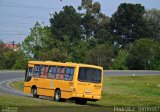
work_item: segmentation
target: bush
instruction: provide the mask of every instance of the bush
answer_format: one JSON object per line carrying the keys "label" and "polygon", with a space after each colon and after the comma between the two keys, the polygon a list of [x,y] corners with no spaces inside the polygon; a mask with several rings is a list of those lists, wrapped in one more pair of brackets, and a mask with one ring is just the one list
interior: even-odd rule
{"label": "bush", "polygon": [[128,68],[126,65],[126,59],[128,55],[128,52],[124,50],[120,50],[122,51],[119,51],[119,53],[117,57],[115,59],[111,68],[112,69],[125,70],[129,69]]}
{"label": "bush", "polygon": [[150,39],[138,39],[140,40],[136,40],[133,44],[134,45],[131,45],[129,50],[129,54],[126,60],[126,63],[129,69],[141,70],[152,69],[160,69],[158,66],[159,66],[160,59],[160,55],[159,50],[160,52],[160,46],[159,42],[156,42]]}
{"label": "bush", "polygon": [[106,69],[106,68],[110,68],[108,67],[112,64],[112,60],[114,57],[114,52],[112,47],[108,44],[100,44],[93,48],[88,51],[86,51],[86,55],[85,60],[86,63],[91,64],[102,66]]}

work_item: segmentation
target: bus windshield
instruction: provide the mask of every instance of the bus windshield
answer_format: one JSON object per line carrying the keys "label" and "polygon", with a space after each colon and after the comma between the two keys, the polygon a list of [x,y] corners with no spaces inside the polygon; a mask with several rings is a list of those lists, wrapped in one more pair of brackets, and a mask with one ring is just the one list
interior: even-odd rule
{"label": "bus windshield", "polygon": [[82,82],[87,82],[96,83],[100,83],[101,81],[101,70],[99,69],[84,67],[80,67],[79,69],[78,80]]}

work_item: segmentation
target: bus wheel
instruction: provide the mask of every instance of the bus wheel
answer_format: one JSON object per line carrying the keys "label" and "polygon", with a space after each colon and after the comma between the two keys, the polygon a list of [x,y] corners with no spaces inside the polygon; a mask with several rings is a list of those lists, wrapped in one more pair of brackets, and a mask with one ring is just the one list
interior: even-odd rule
{"label": "bus wheel", "polygon": [[58,102],[61,101],[61,92],[58,88],[57,90],[56,88],[54,96],[54,100]]}
{"label": "bus wheel", "polygon": [[33,99],[34,98],[39,98],[39,95],[37,95],[37,89],[36,88],[32,88]]}
{"label": "bus wheel", "polygon": [[76,99],[75,102],[76,104],[85,105],[86,105],[87,101],[87,100],[80,99]]}

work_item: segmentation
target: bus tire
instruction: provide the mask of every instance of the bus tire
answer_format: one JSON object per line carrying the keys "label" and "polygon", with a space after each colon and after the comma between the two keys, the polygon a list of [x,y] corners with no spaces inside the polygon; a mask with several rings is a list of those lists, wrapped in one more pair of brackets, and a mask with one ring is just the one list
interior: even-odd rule
{"label": "bus tire", "polygon": [[61,93],[60,89],[56,89],[54,95],[54,100],[58,102],[62,101],[61,100]]}
{"label": "bus tire", "polygon": [[75,102],[76,104],[85,105],[86,105],[87,101],[88,100],[80,99],[76,99]]}
{"label": "bus tire", "polygon": [[36,88],[32,88],[32,92],[33,98],[39,98],[39,95],[37,93],[37,89]]}

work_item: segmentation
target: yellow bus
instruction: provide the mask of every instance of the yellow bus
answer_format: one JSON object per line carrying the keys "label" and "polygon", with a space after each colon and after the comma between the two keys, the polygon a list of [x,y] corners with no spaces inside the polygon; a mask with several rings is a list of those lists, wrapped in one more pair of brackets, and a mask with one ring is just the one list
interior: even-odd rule
{"label": "yellow bus", "polygon": [[101,99],[103,78],[103,68],[99,66],[75,63],[68,62],[64,63],[59,62],[47,61],[29,61],[28,64],[28,68],[26,69],[24,87],[24,93],[29,93],[33,94],[33,97],[37,98],[40,96],[48,96],[53,97],[55,101],[63,101],[68,99],[75,100],[75,103],[80,104],[86,104],[88,100],[89,101],[96,101]]}

